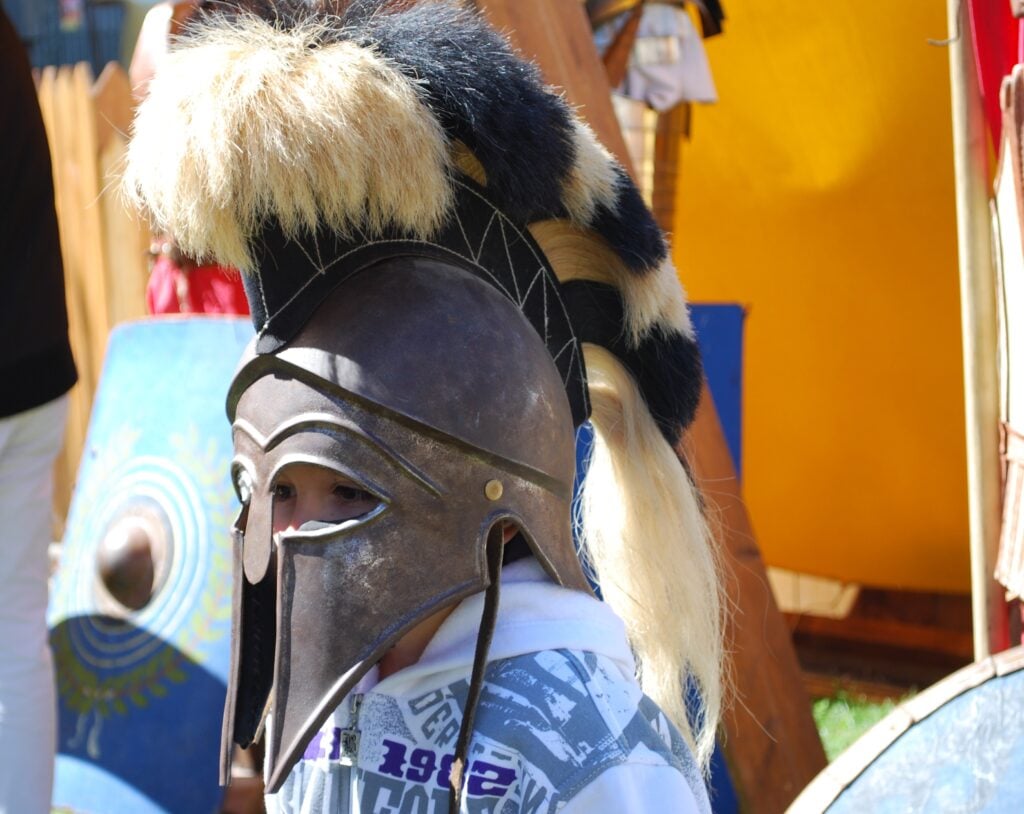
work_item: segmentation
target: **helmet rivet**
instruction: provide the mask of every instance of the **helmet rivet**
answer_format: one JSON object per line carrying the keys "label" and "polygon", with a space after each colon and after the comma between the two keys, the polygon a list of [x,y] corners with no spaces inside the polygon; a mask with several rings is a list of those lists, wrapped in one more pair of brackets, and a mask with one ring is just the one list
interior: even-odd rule
{"label": "helmet rivet", "polygon": [[500,480],[492,479],[486,483],[484,491],[487,498],[492,501],[498,500],[503,495],[503,485]]}

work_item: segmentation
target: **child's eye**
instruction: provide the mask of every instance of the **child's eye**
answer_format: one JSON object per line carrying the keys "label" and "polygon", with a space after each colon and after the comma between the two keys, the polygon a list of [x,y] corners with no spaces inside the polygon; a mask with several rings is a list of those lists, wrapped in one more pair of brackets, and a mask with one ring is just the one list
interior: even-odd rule
{"label": "child's eye", "polygon": [[289,484],[279,483],[274,486],[273,497],[274,501],[284,501],[293,498],[295,494],[295,489]]}
{"label": "child's eye", "polygon": [[333,491],[335,496],[343,500],[353,502],[369,502],[376,503],[378,498],[366,491],[354,486],[343,484],[339,484],[335,486]]}

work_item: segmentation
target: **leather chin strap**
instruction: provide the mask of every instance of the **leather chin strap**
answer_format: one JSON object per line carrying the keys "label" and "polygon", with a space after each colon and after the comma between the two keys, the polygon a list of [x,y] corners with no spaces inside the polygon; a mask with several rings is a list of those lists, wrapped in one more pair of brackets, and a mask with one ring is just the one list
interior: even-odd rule
{"label": "leather chin strap", "polygon": [[489,532],[486,551],[489,585],[485,592],[484,603],[475,651],[470,683],[450,774],[450,791],[449,814],[458,814],[465,785],[467,755],[472,736],[476,711],[483,686],[489,651],[494,631],[499,602],[503,543],[503,529],[501,523],[497,523]]}

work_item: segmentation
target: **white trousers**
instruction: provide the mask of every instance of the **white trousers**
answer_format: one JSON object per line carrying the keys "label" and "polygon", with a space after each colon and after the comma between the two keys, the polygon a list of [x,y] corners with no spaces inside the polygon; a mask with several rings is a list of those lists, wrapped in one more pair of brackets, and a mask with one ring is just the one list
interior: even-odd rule
{"label": "white trousers", "polygon": [[52,535],[53,465],[64,435],[69,398],[65,395],[46,404],[0,420],[0,814],[49,814],[56,743],[56,707],[53,669],[46,627],[48,548]]}

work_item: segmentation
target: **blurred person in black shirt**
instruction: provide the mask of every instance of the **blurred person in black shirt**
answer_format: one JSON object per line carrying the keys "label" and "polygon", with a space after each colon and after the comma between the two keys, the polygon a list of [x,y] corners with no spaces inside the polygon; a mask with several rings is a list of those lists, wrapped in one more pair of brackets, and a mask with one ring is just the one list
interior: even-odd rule
{"label": "blurred person in black shirt", "polygon": [[77,377],[68,337],[63,273],[48,145],[27,55],[9,19],[0,7],[0,186],[5,200],[0,209],[0,385],[0,654],[0,811],[4,814],[41,814],[50,810],[56,733],[54,679],[46,625],[48,546],[52,536],[53,465],[64,435],[68,394]]}

